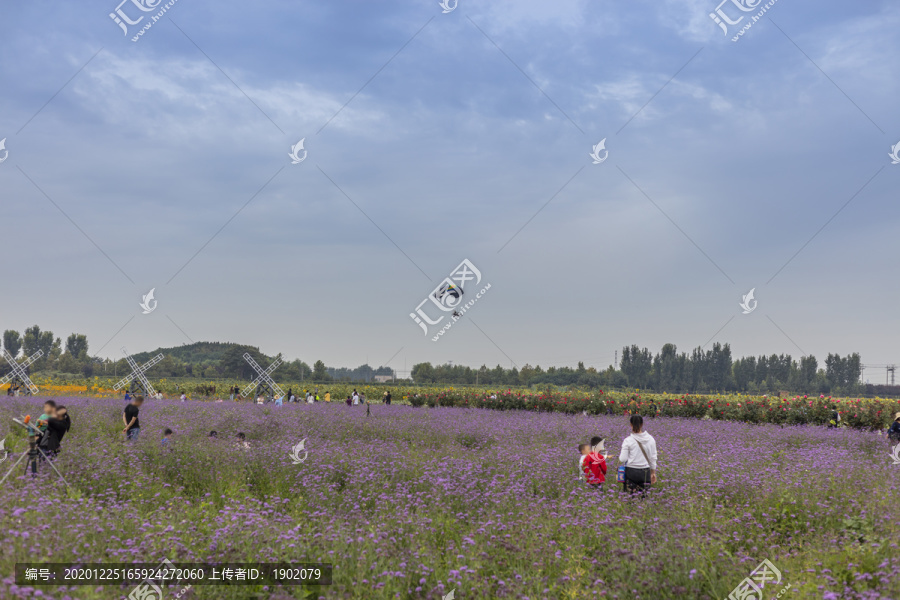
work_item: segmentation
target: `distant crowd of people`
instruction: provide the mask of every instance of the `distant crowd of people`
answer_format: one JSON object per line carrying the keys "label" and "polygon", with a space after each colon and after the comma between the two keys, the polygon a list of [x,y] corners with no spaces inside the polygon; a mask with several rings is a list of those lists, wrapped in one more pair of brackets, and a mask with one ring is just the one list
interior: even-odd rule
{"label": "distant crowd of people", "polygon": [[[124,409],[122,417],[124,425],[123,432],[125,436],[125,440],[129,442],[135,442],[139,437],[141,429],[139,417],[140,409],[144,402],[144,398],[141,394],[133,397],[126,393],[126,398],[129,400]],[[174,434],[172,429],[167,427],[163,431],[161,445],[165,448],[169,448]],[[246,439],[246,435],[242,432],[237,432],[235,446],[244,449],[250,449],[250,444]],[[214,439],[218,439],[218,432],[213,430],[208,433],[208,438]]]}
{"label": "distant crowd of people", "polygon": [[[259,394],[256,398],[255,403],[261,405],[269,403],[273,403],[277,406],[282,406],[286,398],[289,403],[304,403],[313,404],[324,400],[327,403],[332,402],[332,393],[328,390],[321,397],[317,388],[313,390],[303,390],[302,396],[295,395],[291,388],[283,396]],[[368,405],[369,401],[364,394],[360,393],[354,388],[344,401],[349,406],[364,404]],[[392,393],[388,390],[383,393],[381,401],[385,404],[390,405],[392,400]],[[231,399],[236,401],[242,399],[237,386],[232,389]]]}

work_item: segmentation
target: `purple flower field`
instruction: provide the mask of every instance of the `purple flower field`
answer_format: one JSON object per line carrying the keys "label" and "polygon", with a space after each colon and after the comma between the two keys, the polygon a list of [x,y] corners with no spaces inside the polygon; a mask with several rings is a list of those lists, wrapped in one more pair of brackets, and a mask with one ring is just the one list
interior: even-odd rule
{"label": "purple flower field", "polygon": [[[455,589],[455,599],[724,599],[766,558],[782,572],[782,582],[765,586],[765,600],[791,585],[781,598],[900,599],[900,467],[892,464],[886,438],[854,430],[658,418],[644,424],[659,446],[659,481],[646,499],[624,497],[615,483],[616,456],[627,431],[626,418],[468,409],[373,405],[370,418],[363,407],[332,404],[272,406],[226,403],[147,401],[141,409],[141,437],[135,444],[123,443],[120,400],[56,399],[67,406],[73,422],[56,463],[73,488],[69,490],[45,467],[36,479],[22,477],[22,468],[0,487],[0,598],[106,599],[127,597],[133,586],[23,587],[14,585],[15,562],[224,562],[327,562],[335,565],[331,587],[193,586],[181,598],[261,599],[266,598],[439,599]],[[605,487],[596,491],[577,479],[577,445],[595,435],[605,436],[611,459]],[[41,399],[14,398],[0,404],[0,436],[13,453],[0,464],[0,477],[26,447],[24,433],[9,417],[40,413]],[[290,449],[305,437],[308,459],[292,465]],[[175,430],[169,450],[159,443],[165,426]],[[245,432],[250,449],[238,446],[236,432]],[[165,598],[175,598],[179,589],[167,588]]]}

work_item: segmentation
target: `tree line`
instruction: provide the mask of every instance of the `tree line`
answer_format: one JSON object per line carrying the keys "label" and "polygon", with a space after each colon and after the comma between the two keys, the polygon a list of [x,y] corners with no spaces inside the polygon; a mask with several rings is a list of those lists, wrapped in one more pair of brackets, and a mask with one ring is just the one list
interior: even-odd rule
{"label": "tree line", "polygon": [[618,365],[600,371],[579,361],[576,367],[550,367],[546,369],[526,364],[521,368],[506,369],[498,365],[492,370],[483,365],[478,369],[460,365],[433,365],[427,362],[414,365],[410,375],[415,383],[472,384],[511,386],[551,384],[561,386],[573,385],[590,388],[634,388],[654,391],[684,393],[726,391],[758,393],[789,391],[801,393],[839,393],[852,394],[860,392],[861,362],[858,352],[842,357],[837,354],[828,354],[822,369],[814,356],[804,356],[797,360],[786,354],[732,359],[730,344],[715,343],[708,351],[698,347],[687,353],[677,351],[676,345],[667,343],[656,353],[636,345],[623,347]]}
{"label": "tree line", "polygon": [[[3,334],[3,346],[10,355],[20,362],[41,350],[44,355],[29,367],[30,373],[79,375],[84,377],[103,376],[125,376],[131,371],[124,357],[117,360],[89,356],[89,343],[86,335],[73,333],[67,337],[64,347],[60,337],[55,337],[52,331],[42,331],[38,324],[26,329],[23,334],[15,330],[6,330]],[[146,372],[150,378],[173,378],[184,377],[214,379],[229,378],[244,381],[252,379],[257,374],[243,358],[245,352],[265,369],[277,357],[264,355],[257,347],[232,343],[214,342],[197,342],[193,344],[134,354],[133,359],[141,364],[162,352],[164,358]],[[389,367],[373,368],[366,364],[352,369],[344,367],[327,367],[322,360],[315,361],[312,366],[301,360],[283,361],[273,375],[276,380],[297,381],[309,380],[318,382],[337,381],[371,382],[376,375],[394,375]],[[0,359],[0,376],[10,373],[11,368]]]}

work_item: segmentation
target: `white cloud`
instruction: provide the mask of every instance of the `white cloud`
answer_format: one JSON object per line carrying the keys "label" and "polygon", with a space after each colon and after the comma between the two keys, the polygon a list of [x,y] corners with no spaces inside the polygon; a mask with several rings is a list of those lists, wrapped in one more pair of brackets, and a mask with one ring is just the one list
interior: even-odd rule
{"label": "white cloud", "polygon": [[723,37],[720,30],[708,15],[716,9],[719,0],[665,0],[657,14],[660,21],[665,27],[672,28],[685,38],[691,41],[708,41]]}
{"label": "white cloud", "polygon": [[[669,78],[661,74],[651,75],[632,73],[617,80],[595,85],[595,92],[589,95],[589,108],[593,109],[613,103],[618,105],[623,118],[629,118],[640,111],[636,119],[643,121],[655,120],[677,109],[671,103],[659,102],[653,96],[665,85],[662,94],[692,99],[694,104],[701,102],[717,113],[723,113],[733,109],[732,102],[717,92],[710,90],[699,84],[673,80],[666,85]],[[653,101],[647,103],[653,97]]]}
{"label": "white cloud", "polygon": [[[266,88],[240,82],[251,78],[233,69],[227,74],[240,85],[240,90],[208,61],[181,59],[151,60],[143,58],[127,59],[107,54],[98,60],[73,87],[83,101],[83,109],[93,112],[112,126],[139,130],[150,136],[177,129],[184,134],[204,139],[218,136],[223,129],[228,129],[231,134],[261,130],[260,119],[266,119],[252,103],[257,105],[283,129],[314,131],[331,119],[349,99],[342,94],[317,90],[303,83],[274,80]],[[357,97],[352,105],[346,106],[328,127],[356,130],[369,128],[383,118],[382,113],[361,97]]]}

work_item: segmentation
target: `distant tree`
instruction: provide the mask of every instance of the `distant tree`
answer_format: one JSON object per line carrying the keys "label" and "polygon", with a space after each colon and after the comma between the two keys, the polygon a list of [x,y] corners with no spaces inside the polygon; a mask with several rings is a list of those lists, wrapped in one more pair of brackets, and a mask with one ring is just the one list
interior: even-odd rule
{"label": "distant tree", "polygon": [[646,348],[640,349],[635,344],[630,347],[624,347],[621,360],[621,369],[627,379],[629,386],[640,388],[646,388],[649,382],[652,368],[652,353]]}
{"label": "distant tree", "polygon": [[[262,368],[266,368],[272,359],[262,354],[257,348],[248,346],[235,345],[227,348],[223,354],[220,363],[220,369],[225,376],[247,379],[254,377],[256,373],[243,357],[245,353],[249,354]],[[187,364],[186,369],[193,368],[191,364]]]}
{"label": "distant tree", "polygon": [[730,345],[715,343],[710,351],[707,352],[707,361],[708,369],[706,375],[706,381],[707,387],[711,390],[725,390],[732,387],[731,375],[732,371],[732,362]]}
{"label": "distant tree", "polygon": [[755,357],[746,357],[734,361],[732,368],[732,374],[737,390],[742,391],[746,391],[750,389],[750,384],[755,382],[756,361]]}
{"label": "distant tree", "polygon": [[676,346],[670,343],[665,343],[660,351],[653,360],[653,387],[659,391],[676,390],[679,386],[679,382],[681,375]]}
{"label": "distant tree", "polygon": [[331,379],[328,373],[325,363],[321,360],[317,360],[313,365],[312,378],[315,381],[327,381]]}
{"label": "distant tree", "polygon": [[530,364],[525,364],[522,368],[519,373],[519,383],[523,385],[528,385],[535,375],[535,370]]}
{"label": "distant tree", "polygon": [[801,357],[799,367],[799,382],[804,390],[815,391],[814,386],[816,382],[816,376],[818,368],[818,364],[816,358],[810,354],[809,356]]}
{"label": "distant tree", "polygon": [[54,337],[51,331],[42,332],[38,325],[34,325],[25,330],[25,334],[23,340],[23,348],[26,355],[30,356],[40,350],[44,352],[44,356],[39,363],[43,364],[48,357],[54,341]]}
{"label": "distant tree", "polygon": [[845,366],[843,359],[837,354],[833,354],[829,353],[826,358],[825,363],[825,375],[829,385],[833,388],[843,385],[845,378],[845,374],[844,370]]}
{"label": "distant tree", "polygon": [[[416,384],[432,383],[435,381],[434,374],[434,369],[429,361],[424,363],[420,363],[413,365],[410,376]],[[486,367],[482,367],[483,371],[487,371]],[[480,381],[485,382],[483,378]]]}
{"label": "distant tree", "polygon": [[52,345],[47,362],[47,369],[50,370],[57,368],[58,362],[60,357],[62,353],[61,344],[61,337],[56,337]]}
{"label": "distant tree", "polygon": [[86,357],[88,349],[88,343],[85,335],[72,333],[67,339],[66,344],[66,352],[76,358],[79,359]]}
{"label": "distant tree", "polygon": [[22,345],[22,339],[18,331],[12,330],[6,330],[3,334],[3,346],[13,358],[17,358]]}
{"label": "distant tree", "polygon": [[862,372],[860,355],[857,352],[849,355],[845,358],[844,369],[844,377],[845,375],[844,385],[848,388],[856,387],[860,382]]}
{"label": "distant tree", "polygon": [[58,362],[58,370],[65,373],[79,373],[81,369],[79,361],[70,353],[63,353]]}

